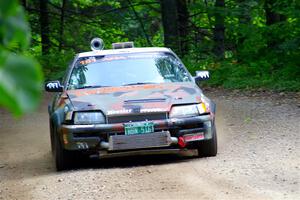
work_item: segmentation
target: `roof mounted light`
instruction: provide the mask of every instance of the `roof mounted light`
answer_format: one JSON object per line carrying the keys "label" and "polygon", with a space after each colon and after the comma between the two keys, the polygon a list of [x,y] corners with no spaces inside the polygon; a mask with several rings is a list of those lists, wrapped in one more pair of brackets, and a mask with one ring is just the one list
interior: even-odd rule
{"label": "roof mounted light", "polygon": [[134,48],[134,43],[132,42],[122,42],[118,43],[112,43],[112,48],[115,49],[131,48]]}
{"label": "roof mounted light", "polygon": [[93,51],[98,50],[103,50],[104,48],[104,43],[102,39],[100,38],[93,38],[91,41],[91,48]]}

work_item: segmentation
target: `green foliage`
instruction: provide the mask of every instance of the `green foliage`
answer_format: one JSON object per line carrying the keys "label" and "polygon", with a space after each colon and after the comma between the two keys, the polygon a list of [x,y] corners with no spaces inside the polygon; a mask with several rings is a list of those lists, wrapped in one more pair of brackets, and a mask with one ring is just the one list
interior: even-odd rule
{"label": "green foliage", "polygon": [[[226,1],[226,8],[220,9],[214,9],[213,5],[198,2],[196,7],[190,9],[197,13],[198,8],[202,10],[207,9],[209,13],[218,12],[225,16],[226,37],[225,44],[226,51],[224,60],[218,60],[214,58],[211,50],[214,44],[211,37],[204,37],[200,43],[195,43],[190,52],[183,60],[191,72],[201,69],[207,69],[211,71],[211,79],[208,84],[216,86],[222,86],[226,88],[237,88],[241,89],[264,88],[281,91],[300,91],[300,13],[300,4],[293,0],[287,2],[279,1],[272,1],[271,11],[282,18],[269,25],[266,24],[266,15],[264,1],[258,1],[254,0],[246,1],[232,1]],[[203,27],[211,26],[209,21],[214,21],[213,15],[205,17],[205,13],[195,17],[193,21]]]}
{"label": "green foliage", "polygon": [[37,57],[40,61],[42,66],[44,66],[43,68],[43,72],[45,76],[46,80],[61,80],[63,76],[65,73],[66,68],[70,63],[74,57],[75,53],[76,52],[70,51],[65,51],[58,55],[58,54],[54,52],[51,52],[47,55],[43,55],[45,56],[38,55]]}
{"label": "green foliage", "polygon": [[38,104],[39,98],[41,93],[42,75],[40,67],[35,60],[24,55],[24,51],[27,47],[28,49],[30,34],[27,23],[25,22],[24,15],[22,8],[15,0],[9,1],[0,1],[0,20],[1,24],[0,29],[0,105],[8,109],[17,116],[25,112],[32,111]]}
{"label": "green foliage", "polygon": [[[29,53],[38,59],[43,67],[43,71],[45,75],[46,79],[60,79],[64,73],[66,68],[76,54],[85,51],[90,51],[90,42],[93,37],[101,37],[105,43],[105,49],[111,48],[111,43],[118,41],[127,41],[129,40],[122,29],[123,24],[122,21],[123,19],[115,14],[112,10],[121,8],[121,3],[114,1],[88,1],[82,0],[66,1],[66,8],[63,23],[61,20],[61,12],[62,0],[48,0],[48,12],[50,33],[48,33],[50,40],[50,49],[47,55],[42,55],[41,38],[39,19],[40,12],[31,11],[27,13],[31,25],[33,42],[31,47]],[[27,1],[27,7],[39,9],[38,4],[33,1]],[[62,36],[61,33],[61,29],[63,29]]]}
{"label": "green foliage", "polygon": [[[215,7],[215,1],[186,1],[189,14],[187,35],[183,38],[188,44],[188,51],[182,59],[193,75],[196,70],[204,69],[212,71],[212,78],[208,84],[232,88],[267,88],[277,90],[284,90],[299,91],[300,63],[300,8],[299,1],[293,0],[284,1],[278,0],[266,0],[262,1],[252,0],[225,0],[225,7]],[[37,1],[27,0],[28,17],[31,25],[33,43],[26,53],[34,56],[40,61],[47,79],[59,79],[67,66],[76,53],[90,50],[89,43],[93,37],[100,37],[104,40],[106,49],[112,48],[110,43],[124,41],[134,41],[136,47],[149,46],[146,35],[151,42],[152,46],[164,46],[163,39],[163,30],[161,16],[161,10],[159,1],[147,0],[142,1],[134,0],[94,0],[81,0],[67,1],[62,23],[62,0],[48,0],[48,8],[50,32],[49,34],[51,47],[47,55],[41,55],[41,37],[39,19],[39,8]],[[220,59],[214,56],[214,30],[216,22],[216,15],[224,17],[225,35],[225,59]],[[274,23],[267,23],[267,9],[277,16]]]}
{"label": "green foliage", "polygon": [[[279,91],[299,91],[300,85],[299,67],[293,66],[287,67],[273,71],[270,76],[270,70],[273,66],[265,60],[261,60],[247,64],[242,64],[233,59],[228,59],[221,62],[216,62],[213,60],[206,60],[206,62],[198,63],[196,66],[202,66],[201,68],[195,69],[189,65],[187,65],[190,71],[195,71],[201,69],[209,69],[211,72],[211,78],[206,84],[213,86],[222,86],[229,89],[248,89],[261,88],[274,90]],[[195,66],[193,63],[192,66]]]}

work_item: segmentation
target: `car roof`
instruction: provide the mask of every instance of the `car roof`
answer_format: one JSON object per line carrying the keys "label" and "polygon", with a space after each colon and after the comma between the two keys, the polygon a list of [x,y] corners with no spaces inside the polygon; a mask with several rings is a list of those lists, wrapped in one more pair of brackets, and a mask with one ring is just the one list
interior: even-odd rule
{"label": "car roof", "polygon": [[161,47],[145,47],[141,48],[126,48],[118,49],[100,50],[96,50],[87,52],[83,52],[78,54],[78,58],[85,57],[93,56],[110,55],[128,53],[145,53],[162,52],[168,52],[172,53],[172,52],[169,48]]}

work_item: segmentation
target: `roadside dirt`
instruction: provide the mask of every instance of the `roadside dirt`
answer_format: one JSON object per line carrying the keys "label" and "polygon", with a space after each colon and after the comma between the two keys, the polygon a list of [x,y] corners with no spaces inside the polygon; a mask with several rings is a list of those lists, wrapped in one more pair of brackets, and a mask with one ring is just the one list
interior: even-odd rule
{"label": "roadside dirt", "polygon": [[197,158],[190,156],[148,156],[101,160],[90,160],[73,170],[59,173],[55,171],[50,151],[47,109],[47,102],[50,97],[45,97],[38,112],[28,115],[21,119],[14,119],[6,112],[0,109],[0,199],[8,200],[13,199],[118,199],[294,199],[299,199],[300,191],[300,94],[276,94],[264,92],[243,94],[239,91],[228,92],[208,90],[207,95],[217,102],[217,125],[219,148],[219,152],[216,157],[206,158]]}

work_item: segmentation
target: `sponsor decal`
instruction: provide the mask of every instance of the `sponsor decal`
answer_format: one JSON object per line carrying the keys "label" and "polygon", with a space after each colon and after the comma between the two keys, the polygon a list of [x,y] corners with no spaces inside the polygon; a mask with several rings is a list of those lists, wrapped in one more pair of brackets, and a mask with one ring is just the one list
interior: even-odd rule
{"label": "sponsor decal", "polygon": [[[121,110],[111,110],[107,111],[107,115],[112,115],[127,114],[132,113],[136,110],[132,109],[123,109]],[[139,113],[149,113],[160,112],[164,112],[167,110],[160,108],[143,108],[145,109],[141,109],[140,108]]]}
{"label": "sponsor decal", "polygon": [[108,116],[109,115],[113,115],[124,114],[132,113],[132,109],[123,109],[121,110],[111,110],[107,111]]}
{"label": "sponsor decal", "polygon": [[143,108],[145,109],[140,109],[141,114],[142,113],[146,113],[159,112],[163,112],[166,110],[159,108]]}
{"label": "sponsor decal", "polygon": [[81,66],[82,65],[86,65],[91,63],[96,62],[96,58],[94,57],[89,57],[89,59],[84,60],[80,61]]}
{"label": "sponsor decal", "polygon": [[109,57],[105,57],[102,59],[100,60],[103,61],[108,61],[119,60],[123,60],[128,59],[124,56],[113,56]]}

